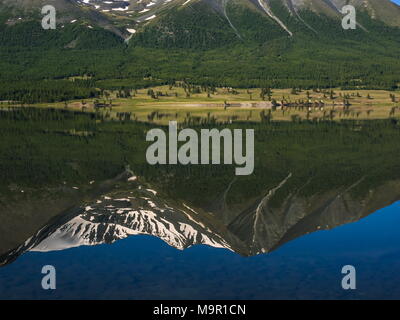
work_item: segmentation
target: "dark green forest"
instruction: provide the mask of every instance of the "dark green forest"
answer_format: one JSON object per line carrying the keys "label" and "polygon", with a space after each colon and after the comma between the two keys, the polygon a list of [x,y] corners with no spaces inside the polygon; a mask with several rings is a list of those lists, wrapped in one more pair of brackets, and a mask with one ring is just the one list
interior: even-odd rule
{"label": "dark green forest", "polygon": [[238,180],[232,187],[228,200],[233,204],[261,195],[284,179],[289,173],[293,174],[292,179],[275,196],[273,203],[279,206],[279,201],[293,190],[300,190],[305,196],[352,185],[356,181],[361,181],[353,190],[354,196],[363,196],[372,188],[386,181],[400,179],[400,147],[398,143],[400,136],[400,123],[395,120],[345,121],[337,122],[323,121],[319,122],[305,121],[293,123],[278,122],[264,123],[236,123],[228,126],[213,124],[213,128],[251,128],[255,130],[255,168],[253,176],[235,177],[235,165],[164,165],[150,166],[145,159],[146,150],[150,143],[145,140],[146,132],[151,129],[152,125],[130,121],[105,121],[101,114],[76,112],[59,109],[21,108],[3,107],[0,112],[0,193],[6,197],[15,195],[15,190],[24,190],[25,195],[38,194],[42,197],[50,188],[69,187],[75,186],[84,188],[90,186],[89,181],[100,182],[114,177],[123,172],[127,165],[143,180],[149,182],[173,198],[186,200],[194,204],[204,204],[204,199],[213,199],[222,193],[233,179]]}
{"label": "dark green forest", "polygon": [[[309,27],[290,16],[283,8],[275,7],[274,11],[294,32],[293,38],[260,13],[243,6],[232,4],[228,6],[229,15],[237,30],[233,30],[222,16],[199,3],[176,11],[172,11],[139,32],[127,43],[112,33],[97,27],[90,30],[86,24],[70,24],[56,30],[43,30],[37,20],[21,22],[11,25],[0,23],[0,100],[14,100],[28,103],[57,101],[95,96],[94,89],[109,82],[110,88],[119,89],[111,80],[128,82],[125,87],[135,88],[181,80],[204,85],[242,87],[285,87],[320,88],[337,87],[356,88],[397,89],[399,85],[400,63],[400,29],[389,27],[360,13],[358,19],[368,32],[360,28],[356,30],[342,30],[340,21],[307,11],[300,12]],[[83,75],[90,77],[91,82],[59,83],[55,81]]]}

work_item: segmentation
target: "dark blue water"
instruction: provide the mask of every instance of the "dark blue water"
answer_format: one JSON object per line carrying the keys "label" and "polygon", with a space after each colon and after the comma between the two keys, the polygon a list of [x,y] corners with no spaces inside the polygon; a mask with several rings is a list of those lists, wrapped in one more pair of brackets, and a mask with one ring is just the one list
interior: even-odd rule
{"label": "dark blue water", "polygon": [[[178,251],[156,238],[145,236],[135,236],[112,244],[92,247],[81,247],[57,252],[41,253],[27,253],[12,264],[0,269],[0,299],[146,299],[343,299],[400,299],[400,202],[399,202],[353,224],[342,226],[330,231],[317,232],[292,241],[271,254],[245,258],[226,250],[201,246],[197,246],[184,251]],[[41,270],[44,265],[54,265],[57,271],[57,289],[53,291],[46,291],[41,288]],[[357,290],[344,291],[341,286],[342,277],[341,270],[344,265],[353,265],[357,271]]]}

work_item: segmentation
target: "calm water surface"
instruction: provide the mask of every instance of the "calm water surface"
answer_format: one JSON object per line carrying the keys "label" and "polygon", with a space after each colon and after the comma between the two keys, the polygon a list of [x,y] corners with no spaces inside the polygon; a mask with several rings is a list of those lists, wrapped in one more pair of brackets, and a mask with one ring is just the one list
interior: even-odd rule
{"label": "calm water surface", "polygon": [[[111,245],[83,246],[65,250],[42,253],[36,252],[27,252],[14,262],[0,269],[0,299],[205,299],[360,299],[400,299],[400,293],[400,201],[357,222],[339,227],[332,230],[315,232],[291,241],[272,253],[249,257],[243,257],[228,250],[200,245],[181,251],[169,246],[158,238],[149,236],[134,236],[118,241]],[[341,288],[341,267],[349,264],[355,266],[357,271],[357,290],[347,292]],[[45,265],[54,265],[57,271],[57,289],[53,291],[46,291],[41,288],[41,268]]]}

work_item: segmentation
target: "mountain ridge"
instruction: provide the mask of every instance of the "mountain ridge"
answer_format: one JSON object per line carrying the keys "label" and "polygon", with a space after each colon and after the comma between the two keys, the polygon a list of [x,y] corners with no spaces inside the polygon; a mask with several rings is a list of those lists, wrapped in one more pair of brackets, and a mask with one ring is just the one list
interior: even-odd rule
{"label": "mountain ridge", "polygon": [[[367,13],[372,19],[382,22],[390,26],[400,27],[400,7],[389,0],[267,0],[148,0],[114,1],[90,0],[81,1],[77,0],[52,0],[48,1],[40,0],[19,0],[15,1],[7,0],[1,0],[0,5],[4,8],[8,8],[16,15],[26,12],[34,12],[39,13],[39,9],[46,4],[54,5],[60,14],[60,23],[66,23],[68,19],[86,19],[127,39],[133,36],[137,31],[158,23],[160,19],[172,12],[178,12],[190,8],[198,9],[200,5],[207,7],[224,18],[237,35],[240,35],[228,12],[231,5],[239,6],[258,13],[284,30],[290,37],[296,33],[289,28],[281,15],[288,15],[293,19],[303,24],[308,28],[318,33],[303,16],[306,10],[318,15],[323,15],[337,20],[343,16],[339,10],[346,4],[352,4],[363,13]],[[279,12],[283,7],[287,12]]]}
{"label": "mountain ridge", "polygon": [[9,264],[27,251],[45,252],[62,250],[82,246],[92,246],[112,243],[136,235],[150,235],[158,238],[176,249],[183,250],[195,245],[205,245],[232,251],[243,256],[252,256],[272,252],[291,240],[316,231],[329,230],[341,225],[355,222],[398,200],[400,196],[400,182],[395,180],[386,183],[370,191],[366,197],[355,199],[351,194],[351,190],[361,183],[362,179],[350,186],[344,187],[307,198],[300,197],[296,192],[287,195],[281,206],[275,208],[269,203],[276,191],[283,186],[291,177],[290,173],[279,185],[267,192],[264,196],[252,201],[248,201],[247,208],[240,211],[232,210],[226,202],[225,193],[223,199],[224,205],[215,207],[210,211],[205,208],[191,208],[183,200],[166,199],[159,195],[157,191],[137,182],[137,177],[130,178],[133,182],[128,183],[128,191],[119,188],[103,195],[90,203],[85,203],[44,226],[20,246],[0,255],[0,267]]}
{"label": "mountain ridge", "polygon": [[[162,81],[186,80],[198,84],[212,84],[216,86],[249,87],[260,86],[289,87],[329,87],[333,86],[394,89],[398,87],[400,68],[398,60],[400,44],[400,28],[381,22],[392,14],[400,17],[400,7],[385,0],[378,9],[376,0],[351,1],[361,8],[364,3],[369,4],[357,14],[359,26],[356,30],[343,30],[337,7],[345,2],[329,0],[267,0],[217,0],[174,0],[114,1],[90,0],[86,3],[73,0],[51,0],[56,4],[73,9],[64,13],[61,8],[57,30],[41,30],[39,9],[36,16],[23,16],[16,12],[0,21],[0,37],[1,45],[0,78],[6,81],[12,80],[53,79],[90,75],[95,79],[134,79],[135,83],[143,83],[143,79],[158,79]],[[22,4],[23,9],[28,0],[19,0],[13,5]],[[0,6],[10,5],[11,1],[1,0]],[[34,5],[43,4],[43,0],[35,0]],[[25,63],[15,63],[15,59],[19,59]],[[25,47],[33,48],[26,52]],[[26,5],[28,11],[33,7]]]}

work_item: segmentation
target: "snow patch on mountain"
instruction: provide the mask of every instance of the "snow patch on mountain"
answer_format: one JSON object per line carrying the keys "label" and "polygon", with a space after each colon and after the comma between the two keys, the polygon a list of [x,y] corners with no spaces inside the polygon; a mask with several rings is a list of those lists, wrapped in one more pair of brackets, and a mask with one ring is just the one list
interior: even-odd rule
{"label": "snow patch on mountain", "polygon": [[[83,246],[90,246],[114,242],[135,235],[151,235],[159,238],[171,246],[181,250],[197,244],[201,244],[219,248],[226,248],[232,250],[225,240],[216,233],[212,232],[208,227],[192,218],[191,214],[198,214],[195,210],[185,205],[191,212],[167,205],[162,199],[156,197],[157,191],[152,189],[140,188],[141,192],[140,196],[118,197],[104,196],[100,199],[81,207],[79,214],[47,234],[44,239],[31,245],[29,250],[41,252],[54,251]],[[151,194],[151,199],[146,195]],[[32,243],[32,239],[26,242]]]}

